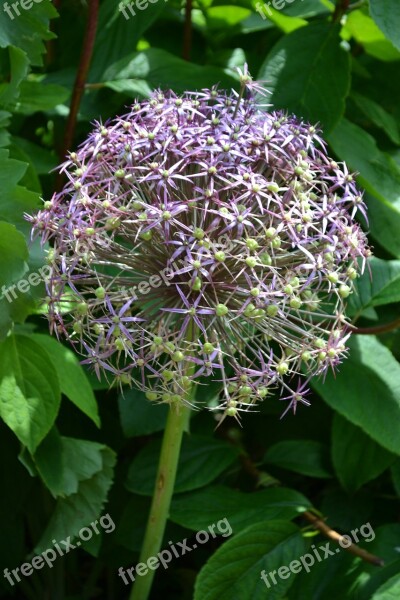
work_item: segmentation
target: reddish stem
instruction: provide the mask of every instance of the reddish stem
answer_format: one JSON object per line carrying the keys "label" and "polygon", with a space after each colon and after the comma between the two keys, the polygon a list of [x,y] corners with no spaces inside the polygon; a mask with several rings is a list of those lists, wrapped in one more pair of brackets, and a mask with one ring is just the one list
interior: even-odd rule
{"label": "reddish stem", "polygon": [[[339,544],[344,538],[346,541],[346,546],[342,546],[346,551],[360,558],[364,561],[375,566],[383,566],[384,562],[381,558],[368,552],[362,548],[353,543],[347,545],[347,539],[339,533],[328,526],[325,522],[323,517],[317,516],[310,510],[301,513],[301,517],[305,518],[316,529],[322,534],[333,541]],[[244,469],[255,481],[257,486],[262,485],[264,473],[260,471],[238,442],[228,434],[225,437],[235,446],[240,448],[241,452],[240,457],[241,462]],[[275,480],[276,484],[280,485],[279,481]]]}
{"label": "reddish stem", "polygon": [[347,328],[354,333],[360,335],[375,335],[389,332],[394,330],[400,327],[400,318],[386,324],[365,328],[359,328],[353,325],[347,324]]}
{"label": "reddish stem", "polygon": [[375,566],[384,566],[384,561],[380,558],[372,554],[352,543],[348,546],[347,540],[349,536],[343,536],[328,526],[321,518],[316,516],[310,511],[302,512],[302,516],[308,520],[313,526],[317,530],[328,538],[339,544],[345,539],[346,545],[341,546],[344,548],[350,553]]}
{"label": "reddish stem", "polygon": [[190,59],[192,40],[192,0],[186,0],[185,13],[184,37],[183,44],[183,51],[182,55],[185,60],[189,61]]}
{"label": "reddish stem", "polygon": [[71,101],[69,114],[66,126],[65,134],[60,158],[62,162],[72,145],[74,137],[79,109],[92,57],[98,22],[99,0],[89,0],[88,15],[83,46],[82,49],[76,77],[74,84]]}
{"label": "reddish stem", "polygon": [[333,14],[333,22],[335,23],[340,22],[341,18],[346,13],[349,8],[350,4],[350,0],[338,0],[336,6],[335,10]]}

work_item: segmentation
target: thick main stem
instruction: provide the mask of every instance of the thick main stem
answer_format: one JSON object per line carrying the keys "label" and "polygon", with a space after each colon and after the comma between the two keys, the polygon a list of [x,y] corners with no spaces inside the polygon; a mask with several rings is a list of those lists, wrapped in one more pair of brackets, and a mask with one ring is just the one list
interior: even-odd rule
{"label": "thick main stem", "polygon": [[[183,433],[187,428],[191,409],[183,405],[176,407],[172,405],[169,411],[163,439],[154,493],[140,558],[140,562],[146,563],[150,557],[156,557],[161,548],[164,533],[169,512],[171,500],[173,493]],[[137,578],[130,595],[130,600],[147,600],[150,592],[155,571],[149,568],[147,574]]]}
{"label": "thick main stem", "polygon": [[[85,85],[91,62],[97,30],[99,7],[99,0],[89,0],[88,13],[87,21],[83,45],[73,89],[71,101],[60,158],[63,162],[68,151],[72,145],[78,116],[79,109],[83,93],[84,93]],[[62,187],[62,179],[60,175],[57,185],[58,189]]]}

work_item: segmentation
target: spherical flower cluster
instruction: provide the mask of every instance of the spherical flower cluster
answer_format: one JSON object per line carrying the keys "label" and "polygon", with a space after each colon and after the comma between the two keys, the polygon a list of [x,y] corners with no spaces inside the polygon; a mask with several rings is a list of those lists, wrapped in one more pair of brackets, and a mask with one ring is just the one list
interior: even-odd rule
{"label": "spherical flower cluster", "polygon": [[188,390],[197,380],[221,382],[220,407],[225,415],[238,416],[277,389],[293,411],[299,401],[305,404],[308,378],[336,367],[345,355],[347,334],[344,309],[354,281],[369,252],[365,236],[354,217],[365,205],[348,169],[327,156],[325,145],[316,128],[282,112],[264,112],[255,99],[249,76],[242,76],[242,93],[226,93],[214,89],[180,95],[158,91],[148,100],[133,105],[128,113],[106,124],[98,123],[84,144],[61,167],[69,179],[61,193],[56,194],[32,220],[35,232],[52,245],[47,258],[52,270],[48,285],[48,306],[52,327],[59,335],[67,337],[97,372],[144,390],[149,400],[170,403],[187,402]]}

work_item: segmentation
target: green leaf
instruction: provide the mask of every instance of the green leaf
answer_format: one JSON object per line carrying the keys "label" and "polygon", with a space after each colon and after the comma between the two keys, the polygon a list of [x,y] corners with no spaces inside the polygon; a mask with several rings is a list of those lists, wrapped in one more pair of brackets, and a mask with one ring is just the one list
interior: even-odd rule
{"label": "green leaf", "polygon": [[31,163],[38,175],[46,175],[58,165],[58,158],[55,153],[48,150],[37,144],[33,143],[26,139],[16,136],[12,136],[12,143],[16,145],[28,156]]}
{"label": "green leaf", "polygon": [[[330,599],[350,600],[349,589],[353,592],[354,580],[354,556],[330,542],[329,550],[334,551],[334,555],[325,557],[325,551],[327,540],[324,539],[320,541],[315,540],[313,547],[309,552],[310,556],[315,556],[315,561],[307,571],[303,568],[296,579],[295,584],[289,591],[287,600],[302,600],[306,599],[321,600],[332,600]],[[322,560],[317,559],[318,554]]]}
{"label": "green leaf", "polygon": [[237,85],[237,81],[232,76],[230,71],[211,66],[203,66],[191,63],[177,57],[163,50],[155,48],[151,48],[142,52],[130,54],[117,62],[110,65],[108,69],[102,74],[102,81],[105,81],[107,86],[113,85],[117,82],[123,80],[122,90],[130,92],[127,81],[131,80],[134,86],[133,91],[137,89],[139,93],[147,91],[142,86],[146,84],[152,88],[162,87],[162,89],[171,88],[177,93],[181,93],[188,89],[198,90],[205,87],[210,87],[219,81],[221,87],[230,88]]}
{"label": "green leaf", "polygon": [[39,194],[30,191],[21,186],[17,185],[26,172],[28,165],[23,162],[9,158],[9,151],[4,149],[0,149],[0,219],[8,222],[17,223],[19,228],[28,230],[30,228],[23,216],[25,211],[31,213],[37,206],[40,198]]}
{"label": "green leaf", "polygon": [[400,417],[400,366],[390,351],[373,336],[354,335],[349,342],[350,355],[340,367],[339,373],[328,372],[324,381],[315,377],[312,381],[312,385],[329,405],[353,424],[358,426],[379,444],[391,452],[400,455],[400,441],[398,431],[398,425]]}
{"label": "green leaf", "polygon": [[[96,41],[94,49],[89,78],[93,81],[101,80],[103,73],[110,64],[130,54],[143,34],[166,7],[165,0],[150,1],[145,10],[136,10],[131,0],[117,3],[113,0],[105,0],[100,7]],[[121,8],[123,4],[132,6],[133,15],[128,6],[124,12]]]}
{"label": "green leaf", "polygon": [[[223,544],[212,556],[200,572],[195,585],[194,600],[250,600],[266,600],[278,600],[283,598],[294,581],[295,577],[287,567],[294,560],[298,559],[305,552],[307,545],[296,526],[287,522],[280,520],[257,523],[249,527]],[[274,571],[275,577],[277,570],[276,585],[269,574]],[[268,584],[261,577],[261,572],[265,572]]]}
{"label": "green leaf", "polygon": [[369,4],[370,6],[370,12],[373,19],[383,33],[393,44],[396,48],[400,50],[400,6],[397,0],[370,0]]}
{"label": "green leaf", "polygon": [[264,462],[298,473],[312,477],[323,478],[328,478],[332,477],[329,461],[329,455],[327,447],[323,444],[319,442],[311,440],[292,440],[279,442],[268,449],[264,457]]}
{"label": "green leaf", "polygon": [[386,582],[376,591],[372,597],[372,600],[397,600],[400,596],[400,573],[391,578]]}
{"label": "green leaf", "polygon": [[60,393],[57,375],[47,353],[37,344],[26,336],[18,335],[12,335],[0,344],[0,415],[22,443],[33,453],[39,444],[50,430],[57,416],[60,403]]}
{"label": "green leaf", "polygon": [[51,39],[55,37],[49,30],[50,19],[57,16],[57,12],[50,2],[42,1],[39,5],[37,1],[33,2],[30,10],[25,10],[16,2],[17,8],[13,8],[13,3],[8,3],[10,8],[8,12],[4,11],[5,2],[0,13],[0,47],[5,48],[11,45],[15,46],[23,50],[27,54],[31,64],[38,66],[42,66],[42,55],[45,51],[45,47],[43,41]]}
{"label": "green leaf", "polygon": [[[178,466],[177,476],[174,491],[178,493],[195,489],[206,485],[211,482],[236,460],[239,451],[227,443],[208,437],[191,434],[184,436]],[[152,495],[154,490],[158,460],[160,454],[161,440],[157,439],[149,443],[136,456],[130,466],[126,482],[126,488],[133,492],[144,495]]]}
{"label": "green leaf", "polygon": [[400,53],[385,36],[375,23],[372,18],[360,10],[352,10],[346,17],[346,21],[342,30],[342,35],[347,38],[354,37],[357,43],[364,47],[365,52],[371,56],[383,61],[395,61],[400,59]]}
{"label": "green leaf", "polygon": [[18,101],[15,108],[16,113],[28,115],[40,111],[48,111],[65,102],[70,97],[70,90],[65,87],[55,84],[47,84],[37,81],[23,81],[20,87],[20,92]]}
{"label": "green leaf", "polygon": [[[23,276],[27,269],[28,250],[24,236],[16,229],[14,225],[0,221],[0,285],[9,284],[17,280]],[[1,293],[5,295],[8,301],[7,292],[3,289]]]}
{"label": "green leaf", "polygon": [[311,507],[310,503],[303,495],[293,490],[281,487],[265,489],[256,493],[247,493],[221,486],[213,486],[187,494],[177,496],[173,498],[170,517],[172,521],[190,529],[197,530],[204,529],[209,524],[225,516],[227,517],[235,533],[260,520],[292,519]]}
{"label": "green leaf", "polygon": [[132,437],[146,435],[163,430],[165,426],[168,410],[168,406],[164,404],[158,404],[152,403],[146,399],[144,393],[134,389],[130,389],[119,396],[118,400],[121,424],[125,437]]}
{"label": "green leaf", "polygon": [[26,171],[27,165],[18,161],[9,158],[9,151],[1,148],[0,153],[0,205],[2,204],[4,196],[6,198],[15,187],[17,183],[22,177]]}
{"label": "green leaf", "polygon": [[[333,128],[345,110],[345,99],[349,92],[350,80],[350,64],[349,55],[340,47],[339,27],[324,23],[319,23],[302,27],[280,39],[268,55],[258,74],[258,79],[267,81],[267,87],[272,93],[270,101],[276,109],[286,109],[314,123],[320,121],[326,132]],[[331,85],[333,76],[336,85]]]}
{"label": "green leaf", "polygon": [[11,73],[10,82],[5,84],[0,84],[0,105],[7,107],[10,105],[14,104],[19,95],[20,91],[19,89],[21,82],[26,76],[28,72],[29,62],[26,53],[19,48],[12,46],[9,47],[10,61],[10,67]]}
{"label": "green leaf", "polygon": [[212,30],[219,29],[223,27],[229,28],[238,25],[252,14],[250,10],[239,6],[234,6],[225,4],[222,6],[213,6],[209,7],[206,14],[207,16],[207,29]]}
{"label": "green leaf", "polygon": [[25,174],[28,166],[26,163],[9,158],[9,150],[0,149],[0,219],[7,222],[18,223],[18,228],[28,230],[29,226],[24,217],[24,212],[31,213],[37,209],[40,197],[38,193],[29,190],[17,184]]}
{"label": "green leaf", "polygon": [[[26,308],[30,305],[23,297],[18,295],[18,290],[17,285],[21,286],[26,285],[29,287],[29,283],[22,279],[28,268],[27,260],[28,258],[28,250],[24,236],[16,229],[14,225],[0,221],[0,340],[5,337],[11,326],[12,319],[17,320],[23,320],[30,311]],[[0,170],[0,180],[3,178]]]}
{"label": "green leaf", "polygon": [[[81,527],[90,527],[93,521],[99,517],[104,506],[112,483],[114,466],[116,461],[115,453],[111,449],[104,445],[89,441],[70,438],[62,438],[64,467],[62,479],[58,483],[56,490],[64,489],[65,497],[58,499],[52,516],[35,549],[36,554],[52,546],[52,539],[59,540],[76,537]],[[41,464],[42,473],[45,468],[42,460]],[[50,481],[47,473],[46,483]]]}
{"label": "green leaf", "polygon": [[[358,536],[362,546],[368,541],[368,552],[378,557],[384,561],[384,566],[379,568],[364,564],[359,579],[356,596],[357,600],[371,600],[375,592],[389,579],[400,572],[400,561],[398,549],[398,542],[400,535],[400,527],[399,523],[390,522],[391,518],[390,514],[383,513],[389,522],[376,528],[375,522],[373,527],[369,522],[360,527]],[[354,588],[354,583],[350,581],[350,585]],[[360,519],[357,523],[361,523]]]}
{"label": "green leaf", "polygon": [[375,478],[388,468],[396,459],[394,455],[383,448],[367,435],[360,429],[338,414],[335,414],[333,422],[332,437],[332,458],[335,470],[342,485],[349,493],[353,493],[359,489],[362,485]]}
{"label": "green leaf", "polygon": [[369,307],[374,306],[378,306],[393,303],[400,301],[400,260],[383,260],[373,256],[368,262],[368,266],[362,276],[355,282],[354,291],[349,300],[349,308],[353,314],[360,314]]}
{"label": "green leaf", "polygon": [[352,91],[351,97],[362,112],[369,118],[372,123],[384,131],[395,144],[400,145],[400,132],[398,123],[396,119],[376,102],[370,98]]}
{"label": "green leaf", "polygon": [[330,135],[328,140],[335,153],[353,169],[359,172],[358,180],[361,186],[367,190],[372,196],[367,198],[370,225],[372,234],[379,242],[385,248],[395,256],[400,256],[400,238],[398,234],[400,227],[400,170],[393,159],[379,150],[373,137],[354,124],[343,118]]}
{"label": "green leaf", "polygon": [[281,10],[283,14],[288,16],[295,17],[308,18],[323,14],[327,15],[332,12],[332,8],[328,8],[321,0],[302,0],[299,2],[295,0],[291,3],[286,0],[285,6]]}
{"label": "green leaf", "polygon": [[64,346],[56,340],[47,335],[35,334],[30,337],[47,351],[59,379],[61,391],[66,397],[95,423],[97,427],[100,427],[100,421],[97,403],[95,396],[83,369],[74,353],[68,348]]}
{"label": "green leaf", "polygon": [[10,137],[9,133],[6,128],[9,126],[11,114],[10,113],[6,111],[0,110],[0,147],[7,146],[9,145],[9,141]]}
{"label": "green leaf", "polygon": [[54,427],[39,446],[34,456],[35,465],[45,484],[54,496],[66,497],[78,492],[80,482],[91,478],[102,469],[102,457],[101,452],[102,446],[87,440],[80,440],[60,436]]}
{"label": "green leaf", "polygon": [[108,88],[118,93],[124,94],[133,98],[140,97],[149,97],[153,91],[147,82],[139,79],[121,79],[113,81],[108,81],[104,83],[104,87]]}

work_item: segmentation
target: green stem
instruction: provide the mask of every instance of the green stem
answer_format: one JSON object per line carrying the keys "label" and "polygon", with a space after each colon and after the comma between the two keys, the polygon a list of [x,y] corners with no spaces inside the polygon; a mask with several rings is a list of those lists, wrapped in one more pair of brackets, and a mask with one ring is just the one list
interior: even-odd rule
{"label": "green stem", "polygon": [[[154,493],[140,558],[140,562],[146,563],[149,558],[157,555],[161,547],[173,493],[183,433],[187,430],[190,413],[190,409],[183,405],[176,407],[172,405],[169,412],[163,439]],[[147,574],[137,578],[130,595],[130,600],[147,600],[154,576],[154,570],[148,569]]]}

